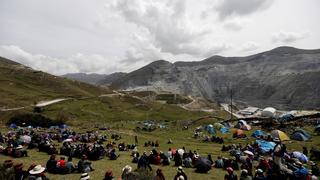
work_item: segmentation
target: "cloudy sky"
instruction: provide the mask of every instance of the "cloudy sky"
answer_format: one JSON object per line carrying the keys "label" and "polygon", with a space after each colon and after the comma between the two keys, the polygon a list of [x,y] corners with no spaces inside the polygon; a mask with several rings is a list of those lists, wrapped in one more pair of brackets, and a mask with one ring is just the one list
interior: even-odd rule
{"label": "cloudy sky", "polygon": [[244,56],[267,50],[284,45],[307,49],[313,49],[320,48],[320,33],[319,12],[320,0],[27,0],[0,0],[0,56],[6,57],[37,69],[52,73],[57,75],[80,72],[91,73],[110,73],[118,71],[128,72],[159,59],[164,59],[172,62],[177,61],[190,61],[201,60],[212,55],[235,56]]}

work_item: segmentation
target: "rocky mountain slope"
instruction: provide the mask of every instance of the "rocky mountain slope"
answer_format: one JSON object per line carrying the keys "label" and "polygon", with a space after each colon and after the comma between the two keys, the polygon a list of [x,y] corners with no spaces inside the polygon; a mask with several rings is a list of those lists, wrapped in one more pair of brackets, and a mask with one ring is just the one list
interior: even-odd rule
{"label": "rocky mountain slope", "polygon": [[162,60],[156,61],[146,66],[127,74],[111,84],[114,87],[123,89],[160,90],[175,92],[187,95],[199,96],[213,101],[222,102],[228,102],[232,90],[235,102],[239,104],[247,104],[260,107],[273,106],[280,109],[320,109],[320,50],[305,50],[288,47],[280,47],[269,51],[245,57],[230,57],[214,56],[198,62],[178,62],[172,63]]}

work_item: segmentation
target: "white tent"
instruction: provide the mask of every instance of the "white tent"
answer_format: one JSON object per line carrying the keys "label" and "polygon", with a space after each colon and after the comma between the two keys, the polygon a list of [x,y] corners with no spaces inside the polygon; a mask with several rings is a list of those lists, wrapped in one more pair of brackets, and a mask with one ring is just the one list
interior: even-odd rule
{"label": "white tent", "polygon": [[272,107],[268,107],[262,110],[264,111],[261,112],[261,116],[266,117],[274,117],[276,112],[276,109]]}

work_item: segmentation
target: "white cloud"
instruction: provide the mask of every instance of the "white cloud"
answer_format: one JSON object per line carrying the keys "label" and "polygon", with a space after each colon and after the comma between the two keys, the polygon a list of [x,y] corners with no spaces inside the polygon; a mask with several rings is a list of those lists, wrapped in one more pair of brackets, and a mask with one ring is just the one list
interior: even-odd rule
{"label": "white cloud", "polygon": [[219,20],[223,20],[230,17],[241,16],[250,14],[255,12],[261,10],[267,9],[273,2],[273,0],[220,0],[216,6],[215,5],[214,9],[218,14]]}
{"label": "white cloud", "polygon": [[32,54],[24,50],[17,46],[10,45],[8,46],[0,46],[0,56],[2,56],[13,60],[30,67],[34,69],[40,70],[54,74],[59,75],[70,73],[76,73],[80,72],[89,73],[95,72],[96,73],[110,73],[118,71],[125,70],[120,68],[121,64],[117,63],[117,62],[96,54],[86,55],[79,53],[69,56],[70,57],[58,58],[52,57],[39,54]]}
{"label": "white cloud", "polygon": [[[118,18],[124,20],[137,26],[139,30],[135,32],[135,37],[130,49],[127,53],[127,56],[132,56],[133,48],[135,53],[142,53],[143,57],[136,58],[132,57],[131,61],[146,59],[147,58],[161,58],[165,54],[179,55],[186,54],[194,56],[202,56],[205,54],[212,52],[219,52],[223,51],[230,46],[223,45],[223,47],[217,43],[207,43],[208,36],[211,32],[212,26],[209,28],[204,23],[192,21],[192,19],[187,12],[187,1],[182,0],[174,1],[169,0],[165,1],[137,0],[135,1],[129,0],[119,0],[110,5],[110,4],[106,6],[106,11],[112,14],[117,14]],[[199,10],[199,17],[201,20],[201,13]],[[126,62],[131,60],[127,57]],[[146,54],[150,51],[151,55]]]}
{"label": "white cloud", "polygon": [[242,45],[240,50],[243,51],[247,52],[250,51],[254,51],[258,49],[259,47],[259,46],[256,42],[250,41],[247,42]]}
{"label": "white cloud", "polygon": [[286,43],[292,43],[305,38],[309,36],[309,33],[307,32],[299,32],[285,31],[281,31],[276,33],[275,32],[272,36],[272,40],[275,42]]}
{"label": "white cloud", "polygon": [[250,20],[249,19],[241,18],[231,18],[233,19],[229,19],[224,22],[224,27],[231,30],[236,31],[238,31],[245,27],[249,22],[250,24]]}
{"label": "white cloud", "polygon": [[[16,48],[11,47],[5,50],[5,54],[10,54],[10,59],[22,62],[32,67],[56,74],[79,71],[108,73],[116,71],[130,71],[145,65],[151,61],[162,59],[172,61],[192,61],[204,59],[212,55],[235,56],[247,55],[256,51],[245,51],[245,49],[254,49],[253,45],[245,42],[252,40],[258,44],[261,51],[274,48],[279,44],[274,42],[294,42],[295,46],[303,48],[319,48],[320,26],[317,22],[319,15],[319,0],[283,0],[279,1],[271,0],[173,0],[84,0],[33,0],[29,1],[11,0],[1,0],[0,13],[0,45],[15,45]],[[274,35],[274,41],[270,41],[271,35],[284,27],[290,30],[307,29],[314,38],[304,38],[298,35]],[[3,46],[1,52],[4,53]]]}

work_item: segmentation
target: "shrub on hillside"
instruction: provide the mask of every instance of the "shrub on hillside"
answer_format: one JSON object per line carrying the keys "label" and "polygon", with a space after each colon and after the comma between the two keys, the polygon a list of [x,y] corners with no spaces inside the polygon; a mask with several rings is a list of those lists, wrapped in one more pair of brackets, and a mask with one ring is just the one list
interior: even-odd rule
{"label": "shrub on hillside", "polygon": [[19,126],[25,126],[42,127],[47,127],[61,125],[66,123],[66,119],[64,118],[59,118],[56,120],[51,119],[40,114],[30,113],[25,113],[23,114],[18,114],[9,119],[10,120],[6,123],[8,124],[12,124],[13,123]]}

